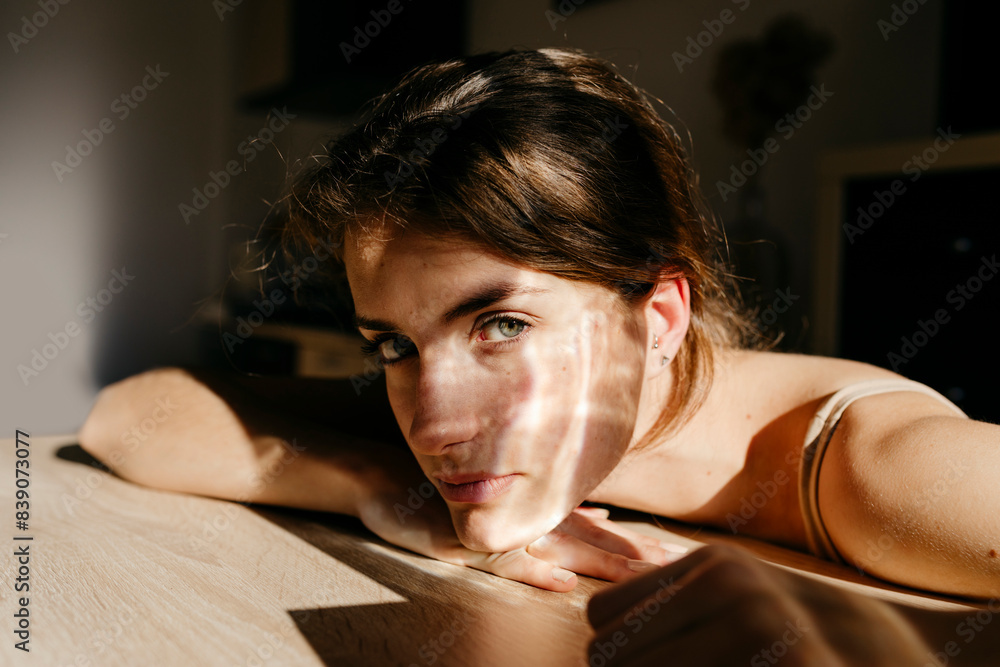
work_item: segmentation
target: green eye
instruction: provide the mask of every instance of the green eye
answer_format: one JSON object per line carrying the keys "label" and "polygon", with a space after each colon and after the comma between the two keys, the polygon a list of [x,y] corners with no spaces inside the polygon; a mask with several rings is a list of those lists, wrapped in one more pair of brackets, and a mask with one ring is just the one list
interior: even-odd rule
{"label": "green eye", "polygon": [[524,324],[513,320],[501,320],[497,325],[501,334],[507,337],[513,337],[519,334],[524,328]]}
{"label": "green eye", "polygon": [[523,332],[527,327],[527,323],[512,317],[499,317],[488,321],[482,326],[483,338],[490,341],[501,341],[515,338]]}

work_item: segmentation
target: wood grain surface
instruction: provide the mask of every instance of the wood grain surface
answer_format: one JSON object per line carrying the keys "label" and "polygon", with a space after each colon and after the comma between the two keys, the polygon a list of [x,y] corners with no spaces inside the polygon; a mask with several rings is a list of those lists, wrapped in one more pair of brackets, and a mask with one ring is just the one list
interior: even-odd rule
{"label": "wood grain surface", "polygon": [[[27,532],[14,528],[15,439],[0,440],[4,477],[0,495],[7,522],[7,556],[0,559],[3,629],[0,664],[63,667],[162,665],[260,666],[301,665],[546,665],[587,665],[585,650],[591,634],[585,615],[587,599],[608,583],[583,577],[573,593],[551,593],[471,569],[435,561],[391,546],[367,532],[357,520],[335,515],[236,503],[148,489],[122,480],[107,472],[69,437],[30,437],[30,523]],[[841,567],[772,545],[655,519],[649,515],[622,511],[612,516],[639,531],[693,546],[711,542],[739,543],[771,562],[896,601],[930,608],[965,609],[966,605],[888,586]],[[18,596],[30,597],[30,654],[13,648]],[[30,544],[30,594],[13,592],[17,568],[13,545]],[[13,541],[14,536],[31,536],[31,541]]]}

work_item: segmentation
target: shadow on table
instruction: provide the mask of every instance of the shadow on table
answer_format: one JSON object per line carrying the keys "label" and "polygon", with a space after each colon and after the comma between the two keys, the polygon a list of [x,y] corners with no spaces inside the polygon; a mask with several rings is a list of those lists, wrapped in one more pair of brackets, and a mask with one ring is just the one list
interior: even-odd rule
{"label": "shadow on table", "polygon": [[[404,667],[430,665],[472,665],[490,667],[543,665],[552,666],[584,664],[590,633],[584,610],[586,600],[602,583],[582,578],[576,591],[566,594],[552,593],[472,569],[449,565],[396,548],[375,536],[354,517],[268,506],[247,506],[249,510],[308,543],[375,584],[391,590],[406,601],[288,610],[289,617],[325,665],[400,665]],[[76,443],[57,448],[56,457],[115,474]],[[269,649],[278,654],[281,642],[261,644],[261,662],[266,665]]]}
{"label": "shadow on table", "polygon": [[296,610],[288,613],[319,656],[329,665],[481,665],[485,666],[582,665],[590,632],[582,607],[586,586],[572,594],[552,593],[467,568],[442,563],[400,550],[374,536],[357,519],[317,512],[257,508],[256,512],[366,577],[406,598],[406,602]]}

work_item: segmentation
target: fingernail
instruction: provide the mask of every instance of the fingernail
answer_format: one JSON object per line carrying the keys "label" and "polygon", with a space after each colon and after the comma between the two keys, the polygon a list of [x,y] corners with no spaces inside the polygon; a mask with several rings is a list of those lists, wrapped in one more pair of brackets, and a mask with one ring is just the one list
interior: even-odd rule
{"label": "fingernail", "polygon": [[573,572],[557,567],[552,569],[552,576],[554,580],[564,583],[570,580],[574,576],[575,576]]}
{"label": "fingernail", "polygon": [[691,550],[688,547],[680,545],[669,543],[664,541],[660,541],[659,546],[666,551],[670,553],[685,554]]}
{"label": "fingernail", "polygon": [[653,563],[639,560],[630,559],[627,564],[629,569],[636,572],[643,572],[659,568],[659,566]]}

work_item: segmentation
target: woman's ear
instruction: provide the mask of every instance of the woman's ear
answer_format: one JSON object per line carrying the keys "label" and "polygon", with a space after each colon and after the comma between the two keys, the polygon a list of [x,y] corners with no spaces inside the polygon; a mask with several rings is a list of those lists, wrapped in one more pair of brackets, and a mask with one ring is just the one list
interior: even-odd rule
{"label": "woman's ear", "polygon": [[682,344],[690,322],[690,288],[686,278],[681,277],[660,281],[643,305],[647,334],[646,372],[648,377],[654,377],[665,371],[675,357]]}

